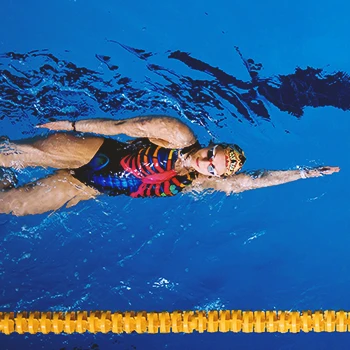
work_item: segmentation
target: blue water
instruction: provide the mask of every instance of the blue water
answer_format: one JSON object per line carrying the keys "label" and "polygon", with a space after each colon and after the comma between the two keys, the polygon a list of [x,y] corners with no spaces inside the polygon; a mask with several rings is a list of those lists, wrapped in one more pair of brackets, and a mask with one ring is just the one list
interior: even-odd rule
{"label": "blue water", "polygon": [[[0,311],[41,310],[131,310],[242,309],[257,310],[350,309],[348,294],[350,257],[348,253],[349,239],[349,147],[350,113],[346,104],[349,88],[347,77],[340,79],[336,72],[349,72],[350,52],[348,37],[348,14],[350,6],[341,1],[276,1],[253,2],[225,1],[205,2],[194,1],[118,3],[111,1],[8,1],[1,3],[0,40],[0,106],[1,134],[17,139],[46,133],[33,128],[36,124],[53,119],[108,117],[121,118],[154,113],[177,116],[192,127],[202,143],[218,140],[235,142],[245,150],[248,158],[244,169],[289,169],[297,166],[336,165],[341,167],[341,172],[332,176],[302,181],[227,197],[223,194],[187,195],[170,198],[137,200],[124,197],[110,198],[104,197],[53,213],[27,217],[0,216]],[[23,335],[0,336],[0,349],[120,349],[210,349],[214,348],[241,349],[269,348],[274,349],[343,349],[350,340],[347,334],[302,334],[294,335],[218,334],[182,335]],[[311,89],[302,78],[293,102],[286,106],[262,93],[267,86],[256,85],[245,63],[249,59],[263,65],[258,71],[259,78],[282,83],[279,91],[287,94],[282,84],[299,67],[303,70],[312,67],[336,78],[324,92],[327,102],[313,95],[305,102],[299,88]],[[21,183],[43,175],[42,170],[30,169],[19,173]],[[192,60],[173,58],[176,52],[186,53],[202,64],[191,66]]]}

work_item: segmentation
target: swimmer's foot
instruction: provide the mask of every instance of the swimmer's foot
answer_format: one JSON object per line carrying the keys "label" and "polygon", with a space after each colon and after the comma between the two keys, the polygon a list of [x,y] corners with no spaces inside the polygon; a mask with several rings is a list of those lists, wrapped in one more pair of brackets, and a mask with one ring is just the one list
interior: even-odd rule
{"label": "swimmer's foot", "polygon": [[[9,138],[6,136],[0,136],[0,153],[4,152],[8,148]],[[1,172],[0,174],[0,180],[1,178]]]}
{"label": "swimmer's foot", "polygon": [[12,188],[15,187],[18,182],[15,172],[11,169],[9,168],[0,167],[0,191],[7,190]]}

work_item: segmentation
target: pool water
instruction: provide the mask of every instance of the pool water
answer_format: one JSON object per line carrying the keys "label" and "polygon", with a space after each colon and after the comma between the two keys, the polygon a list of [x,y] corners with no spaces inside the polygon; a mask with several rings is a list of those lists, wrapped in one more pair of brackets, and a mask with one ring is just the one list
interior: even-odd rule
{"label": "pool water", "polygon": [[[342,167],[339,174],[229,196],[219,193],[181,195],[173,198],[147,199],[114,198],[104,197],[53,213],[23,217],[0,215],[0,311],[141,310],[154,311],[230,309],[259,310],[349,310],[349,206],[348,202],[350,106],[348,19],[349,6],[342,1],[325,2],[307,1],[270,1],[245,3],[237,1],[124,3],[69,0],[45,2],[39,0],[27,1],[3,1],[0,46],[0,108],[1,134],[16,140],[48,133],[33,126],[52,120],[95,118],[127,118],[138,115],[164,114],[178,117],[194,130],[201,143],[220,141],[239,143],[247,155],[245,170],[264,169],[291,169],[300,166],[333,165]],[[197,334],[188,335],[20,335],[0,336],[0,349],[210,349],[214,347],[246,349],[262,348],[283,349],[337,349],[349,342],[348,334]],[[44,176],[53,170],[27,169],[19,172],[20,184]]]}

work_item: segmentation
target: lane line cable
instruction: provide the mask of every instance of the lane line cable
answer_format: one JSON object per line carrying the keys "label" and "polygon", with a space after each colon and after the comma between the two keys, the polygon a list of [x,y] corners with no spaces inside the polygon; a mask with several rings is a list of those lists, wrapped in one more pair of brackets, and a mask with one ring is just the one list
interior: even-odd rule
{"label": "lane line cable", "polygon": [[321,311],[257,311],[225,310],[197,311],[150,312],[142,311],[138,312],[132,311],[122,312],[100,311],[45,312],[32,311],[28,312],[0,312],[0,333],[7,334],[16,333],[21,334],[28,333],[33,334],[40,333],[44,334],[53,333],[57,334],[62,333],[70,334],[75,333],[131,333],[135,332],[140,334],[145,333],[153,334],[160,333],[191,333],[196,332],[200,333],[207,332],[212,333],[216,332],[253,333],[280,333],[319,332],[350,332],[350,312],[329,310]]}

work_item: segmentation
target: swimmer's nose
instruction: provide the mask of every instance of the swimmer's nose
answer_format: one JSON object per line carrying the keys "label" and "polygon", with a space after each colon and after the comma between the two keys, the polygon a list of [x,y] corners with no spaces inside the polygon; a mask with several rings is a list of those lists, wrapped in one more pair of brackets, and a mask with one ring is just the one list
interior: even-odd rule
{"label": "swimmer's nose", "polygon": [[207,158],[203,158],[199,160],[204,166],[211,164],[210,163],[209,159]]}
{"label": "swimmer's nose", "polygon": [[207,156],[203,156],[205,157],[200,158],[201,161],[209,163],[209,158]]}

